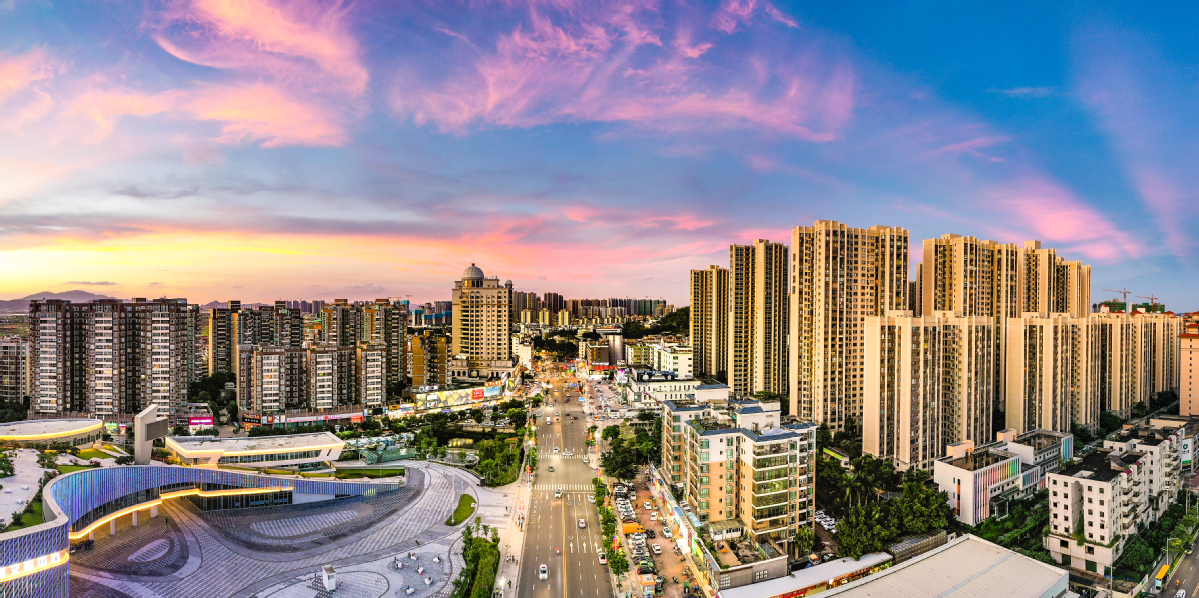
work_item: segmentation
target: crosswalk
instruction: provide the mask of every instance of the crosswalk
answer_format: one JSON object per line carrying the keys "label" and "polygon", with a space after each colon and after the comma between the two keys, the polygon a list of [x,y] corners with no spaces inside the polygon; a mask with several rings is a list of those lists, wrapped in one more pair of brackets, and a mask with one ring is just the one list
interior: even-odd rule
{"label": "crosswalk", "polygon": [[565,484],[561,485],[553,484],[535,484],[533,489],[537,491],[553,491],[559,489],[563,489],[563,491],[587,491],[594,492],[594,486],[590,484]]}
{"label": "crosswalk", "polygon": [[578,453],[573,453],[570,455],[566,455],[561,452],[556,453],[551,450],[550,451],[542,450],[538,450],[538,459],[547,458],[582,459],[587,457],[587,455]]}

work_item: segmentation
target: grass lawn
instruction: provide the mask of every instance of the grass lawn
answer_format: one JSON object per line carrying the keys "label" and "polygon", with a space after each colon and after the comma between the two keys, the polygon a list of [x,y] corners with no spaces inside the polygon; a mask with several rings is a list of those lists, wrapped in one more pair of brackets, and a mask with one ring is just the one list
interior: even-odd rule
{"label": "grass lawn", "polygon": [[339,469],[336,473],[336,477],[340,479],[373,478],[398,476],[404,474],[404,468],[396,468],[394,469]]}
{"label": "grass lawn", "polygon": [[96,469],[89,466],[63,465],[58,465],[57,468],[59,472],[65,474],[77,471],[89,469]]}
{"label": "grass lawn", "polygon": [[446,525],[455,526],[469,519],[475,510],[476,504],[475,498],[469,494],[462,494],[460,498],[458,505],[450,518],[446,521]]}
{"label": "grass lawn", "polygon": [[330,473],[311,473],[301,472],[302,477],[309,478],[331,478],[335,476]]}
{"label": "grass lawn", "polygon": [[41,500],[33,502],[29,511],[23,515],[22,520],[18,523],[5,528],[5,531],[11,531],[39,524],[44,523],[43,508]]}
{"label": "grass lawn", "polygon": [[84,460],[99,459],[109,459],[114,458],[113,456],[95,449],[88,448],[80,451],[78,457],[79,458]]}
{"label": "grass lawn", "polygon": [[127,454],[127,452],[122,449],[109,444],[102,445],[105,450],[116,452],[122,454]]}

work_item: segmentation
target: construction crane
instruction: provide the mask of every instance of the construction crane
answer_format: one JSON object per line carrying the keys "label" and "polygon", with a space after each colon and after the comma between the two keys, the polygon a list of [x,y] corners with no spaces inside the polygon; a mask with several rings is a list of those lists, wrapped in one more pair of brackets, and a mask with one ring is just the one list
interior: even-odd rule
{"label": "construction crane", "polygon": [[1149,296],[1137,296],[1135,297],[1149,299],[1150,302],[1147,311],[1151,311],[1154,305],[1158,304],[1156,301],[1157,297],[1152,294]]}
{"label": "construction crane", "polygon": [[1127,296],[1133,292],[1125,288],[1120,290],[1106,289],[1101,289],[1104,291],[1116,293],[1123,295],[1124,309],[1125,311],[1129,311],[1129,305],[1127,300]]}

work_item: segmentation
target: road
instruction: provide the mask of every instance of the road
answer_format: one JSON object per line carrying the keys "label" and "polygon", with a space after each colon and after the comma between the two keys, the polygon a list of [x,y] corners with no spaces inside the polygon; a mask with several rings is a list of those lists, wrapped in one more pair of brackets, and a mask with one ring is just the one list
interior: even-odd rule
{"label": "road", "polygon": [[1199,596],[1199,551],[1195,551],[1191,554],[1186,555],[1175,569],[1174,574],[1168,581],[1168,587],[1162,592],[1162,596],[1174,596],[1179,588],[1185,589],[1187,597]]}
{"label": "road", "polygon": [[[582,459],[587,456],[587,419],[576,392],[568,392],[564,378],[545,379],[547,390],[545,396],[554,403],[541,406],[537,417],[538,467],[533,484],[517,593],[520,598],[607,598],[613,595],[608,566],[599,563],[601,527],[596,508],[592,502],[595,455],[589,457],[590,465]],[[538,568],[543,564],[548,566],[548,580],[539,579]],[[587,528],[579,529],[579,519],[585,520]],[[555,496],[557,489],[563,489],[561,498]],[[546,426],[546,416],[552,419]]]}

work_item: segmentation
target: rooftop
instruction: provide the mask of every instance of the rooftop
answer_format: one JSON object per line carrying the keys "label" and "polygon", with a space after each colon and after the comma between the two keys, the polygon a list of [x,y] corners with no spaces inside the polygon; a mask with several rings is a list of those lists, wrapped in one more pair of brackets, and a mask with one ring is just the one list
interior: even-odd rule
{"label": "rooftop", "polygon": [[[1112,466],[1116,463],[1125,464],[1122,457],[1114,457],[1115,461],[1113,462],[1112,452],[1107,450],[1099,449],[1088,454],[1080,459],[1076,459],[1076,464],[1061,470],[1060,475],[1072,477],[1077,477],[1106,482],[1115,478],[1126,468],[1122,466],[1117,469]],[[1125,453],[1124,457],[1129,456]]]}
{"label": "rooftop", "polygon": [[1016,437],[1016,442],[1023,445],[1032,446],[1037,452],[1049,448],[1054,448],[1061,444],[1066,435],[1064,434],[1042,430],[1036,430]]}
{"label": "rooftop", "polygon": [[220,451],[226,454],[231,454],[313,449],[317,447],[342,446],[345,442],[328,432],[274,436],[250,438],[224,438],[203,436],[167,437],[168,441],[172,442],[184,451]]}
{"label": "rooftop", "polygon": [[718,594],[718,598],[758,598],[774,596],[822,584],[834,579],[868,569],[892,560],[891,555],[886,553],[873,553],[862,556],[859,560],[847,558],[838,559],[797,571],[785,576],[758,583],[720,590]]}
{"label": "rooftop", "polygon": [[56,437],[66,436],[87,431],[104,425],[103,421],[94,419],[48,419],[46,420],[25,420],[0,424],[0,439],[7,440],[37,440],[43,438],[48,441],[52,441]]}
{"label": "rooftop", "polygon": [[[1010,598],[1044,598],[1062,596],[1067,589],[1069,575],[1067,571],[1019,554],[968,534],[909,561],[829,591],[824,595],[845,598],[862,598],[884,596],[891,598],[920,598],[934,596],[945,598],[979,598],[999,596]],[[758,591],[757,596],[771,596],[780,593]],[[724,591],[721,598],[750,598],[750,595],[731,597]],[[801,571],[818,571],[828,564]],[[744,588],[758,588],[764,584],[755,584]],[[825,574],[825,579],[832,579],[832,575]]]}
{"label": "rooftop", "polygon": [[949,460],[948,464],[958,468],[970,471],[976,471],[996,464],[1008,459],[1017,458],[1017,455],[995,448],[988,448],[984,447],[974,451],[960,458]]}
{"label": "rooftop", "polygon": [[724,384],[701,384],[696,387],[697,390],[724,389],[730,388]]}

